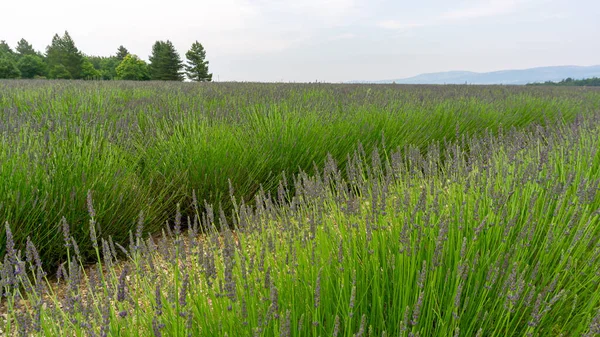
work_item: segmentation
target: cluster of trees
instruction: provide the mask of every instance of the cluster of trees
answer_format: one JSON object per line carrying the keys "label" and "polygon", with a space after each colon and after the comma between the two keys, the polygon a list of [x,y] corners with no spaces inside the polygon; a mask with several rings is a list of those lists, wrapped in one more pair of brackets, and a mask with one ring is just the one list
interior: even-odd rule
{"label": "cluster of trees", "polygon": [[152,48],[152,53],[149,58],[149,63],[132,54],[123,46],[119,47],[115,55],[107,57],[86,55],[77,48],[69,33],[65,32],[63,36],[55,35],[44,53],[35,50],[31,44],[24,39],[19,40],[14,51],[5,41],[0,41],[0,78],[14,79],[18,78],[31,79],[36,78],[65,79],[142,80],[184,81],[185,77],[193,81],[212,81],[212,75],[208,70],[209,63],[206,59],[206,52],[202,44],[197,41],[193,43],[189,51],[185,55],[188,62],[183,62],[171,41],[156,41]]}
{"label": "cluster of trees", "polygon": [[547,86],[600,86],[600,78],[596,77],[591,78],[583,79],[578,80],[571,78],[564,79],[558,82],[547,81],[542,83],[537,82],[535,83],[529,83],[526,85],[542,86],[540,85]]}

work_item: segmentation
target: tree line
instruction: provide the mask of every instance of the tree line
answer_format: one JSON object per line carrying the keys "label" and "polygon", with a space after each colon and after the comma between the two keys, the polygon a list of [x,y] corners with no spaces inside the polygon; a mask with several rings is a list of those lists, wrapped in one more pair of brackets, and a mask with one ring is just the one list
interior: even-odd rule
{"label": "tree line", "polygon": [[50,44],[46,48],[45,53],[35,50],[27,40],[21,39],[13,50],[4,40],[0,41],[0,79],[33,79],[37,78],[60,79],[132,80],[139,81],[149,80],[182,81],[187,77],[189,80],[203,82],[212,81],[212,75],[207,68],[209,63],[206,59],[206,50],[197,40],[185,54],[186,60],[184,63],[170,40],[156,41],[152,48],[152,52],[149,58],[149,63],[132,54],[122,45],[118,47],[116,54],[108,57],[86,55],[77,48],[70,34],[66,31],[62,36],[55,34]]}
{"label": "tree line", "polygon": [[548,81],[542,83],[538,82],[533,83],[529,83],[526,85],[539,86],[600,86],[600,78],[596,77],[584,79],[577,80],[569,77],[558,82]]}

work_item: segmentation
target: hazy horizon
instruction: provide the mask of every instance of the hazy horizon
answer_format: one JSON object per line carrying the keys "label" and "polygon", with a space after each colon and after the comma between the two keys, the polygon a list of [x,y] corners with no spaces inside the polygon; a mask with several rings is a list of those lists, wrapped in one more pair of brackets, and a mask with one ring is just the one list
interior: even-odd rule
{"label": "hazy horizon", "polygon": [[302,2],[265,0],[223,0],[216,2],[206,1],[176,0],[166,3],[156,0],[128,2],[109,0],[91,7],[74,0],[58,0],[51,2],[34,0],[27,3],[12,1],[2,5],[7,14],[0,23],[0,40],[5,40],[14,48],[19,39],[25,38],[38,50],[43,52],[54,34],[68,30],[80,50],[89,55],[107,56],[115,53],[118,46],[123,45],[133,54],[147,60],[155,40],[171,40],[182,57],[196,39],[206,48],[214,80],[225,81],[343,82],[354,80],[383,80],[446,71],[467,71],[482,72],[550,66],[576,65],[585,66],[600,64],[600,45],[596,42],[600,33],[600,3],[592,0],[571,1],[529,0],[448,1],[429,0],[414,4],[400,4],[385,0],[307,0]]}

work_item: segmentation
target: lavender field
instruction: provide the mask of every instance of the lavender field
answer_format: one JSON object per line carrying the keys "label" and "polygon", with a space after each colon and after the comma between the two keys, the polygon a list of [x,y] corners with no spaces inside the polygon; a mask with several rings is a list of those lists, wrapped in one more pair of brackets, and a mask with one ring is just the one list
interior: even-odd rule
{"label": "lavender field", "polygon": [[5,335],[80,336],[598,336],[600,330],[600,91],[588,88],[476,86],[431,86],[211,83],[11,82],[0,82],[0,218],[6,229],[1,232],[0,325]]}

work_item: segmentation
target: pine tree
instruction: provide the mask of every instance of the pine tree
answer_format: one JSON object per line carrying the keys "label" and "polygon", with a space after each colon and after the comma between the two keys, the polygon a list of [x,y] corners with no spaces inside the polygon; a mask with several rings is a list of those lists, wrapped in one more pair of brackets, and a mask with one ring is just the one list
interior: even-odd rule
{"label": "pine tree", "polygon": [[[46,49],[46,58],[49,70],[49,78],[57,78],[54,74],[60,74],[62,78],[72,78],[72,75],[68,71],[64,65],[64,57],[62,47],[62,41],[61,37],[57,34],[55,34],[50,45]],[[68,72],[68,77],[64,74]],[[60,69],[60,71],[57,70]]]}
{"label": "pine tree", "polygon": [[197,41],[192,44],[192,45],[190,50],[186,53],[187,65],[185,65],[185,71],[188,78],[193,81],[203,82],[208,81],[212,81],[212,74],[208,72],[208,67],[209,61],[206,61],[206,52],[202,44]]}
{"label": "pine tree", "polygon": [[39,56],[39,55],[35,50],[31,44],[29,42],[22,38],[22,39],[18,41],[17,45],[16,50],[20,57],[27,55],[32,55]]}
{"label": "pine tree", "polygon": [[6,42],[7,41],[4,40],[0,41],[0,57],[6,57],[12,59],[14,59],[14,52],[11,48]]}
{"label": "pine tree", "polygon": [[126,56],[129,55],[129,52],[124,46],[120,45],[117,51],[116,57],[119,61],[123,61]]}
{"label": "pine tree", "polygon": [[152,80],[175,81],[183,81],[184,77],[181,71],[183,64],[179,55],[171,42],[169,40],[165,41],[156,41],[152,48],[152,54],[149,58],[150,62],[149,69],[150,75]]}
{"label": "pine tree", "polygon": [[77,79],[82,78],[82,69],[84,58],[81,52],[78,50],[68,32],[65,32],[62,38],[57,34],[53,37],[51,45],[47,47],[46,52],[47,63],[49,67],[51,78],[58,78],[53,76],[55,74],[60,75],[60,78],[67,78],[65,71],[70,75],[70,78]]}
{"label": "pine tree", "polygon": [[82,67],[84,59],[82,53],[78,50],[68,32],[65,31],[62,39],[66,58],[66,62],[65,66],[67,69],[76,80],[82,78]]}

